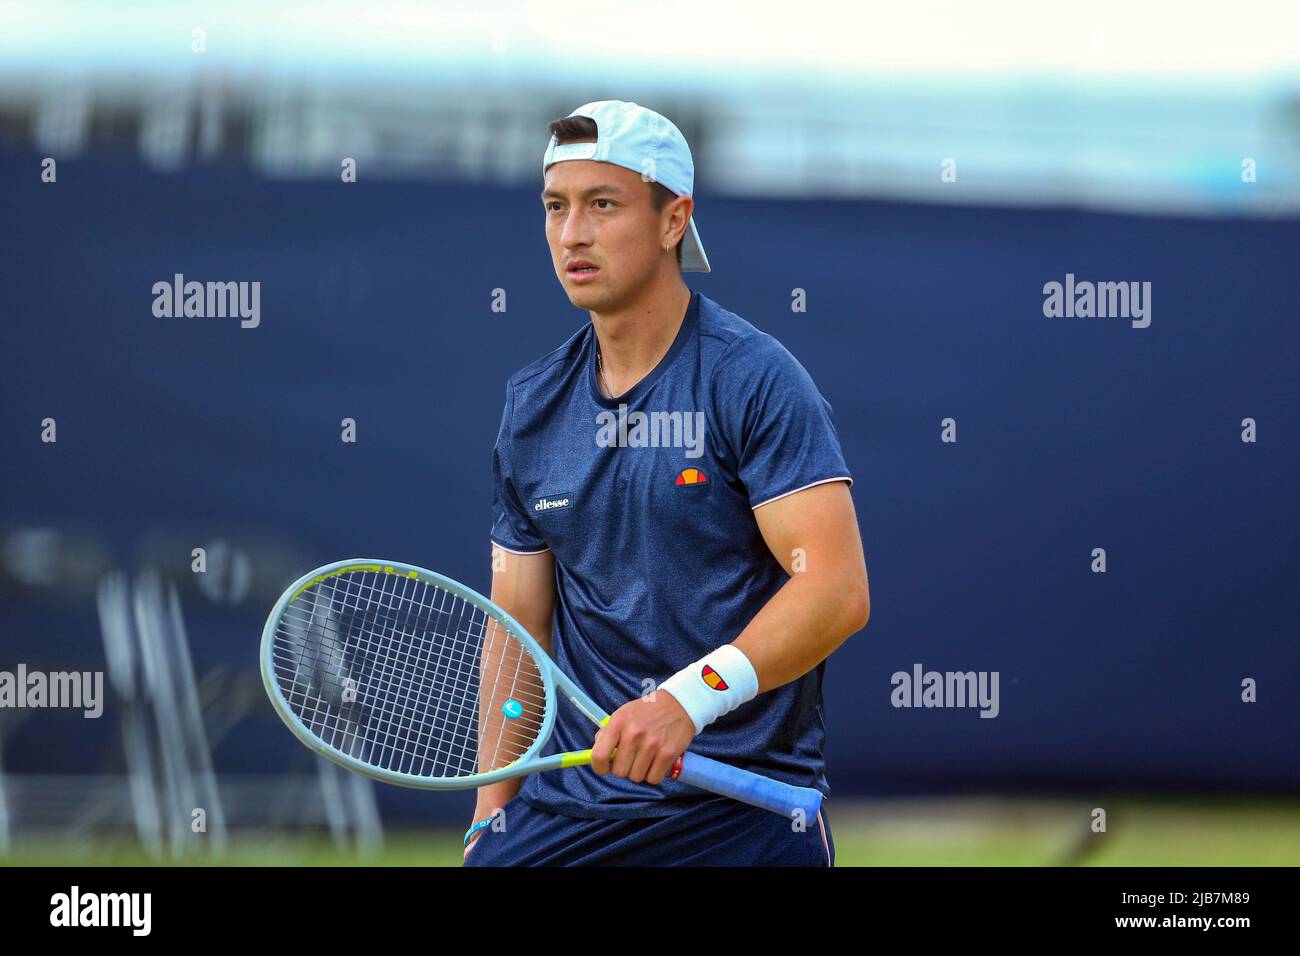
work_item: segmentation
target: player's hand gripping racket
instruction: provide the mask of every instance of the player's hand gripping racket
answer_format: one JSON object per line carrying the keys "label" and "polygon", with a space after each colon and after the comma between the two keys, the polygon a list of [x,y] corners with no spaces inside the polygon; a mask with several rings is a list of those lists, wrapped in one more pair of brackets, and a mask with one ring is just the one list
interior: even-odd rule
{"label": "player's hand gripping racket", "polygon": [[[391,784],[430,789],[466,789],[534,772],[590,764],[590,750],[538,757],[554,727],[558,697],[564,696],[599,727],[609,716],[557,666],[520,624],[493,602],[456,581],[413,566],[373,560],[347,560],[322,567],[297,580],[279,599],[266,622],[261,647],[261,670],[265,687],[279,715],[302,743],[345,768]],[[817,815],[823,795],[817,790],[792,786],[688,752],[674,765],[673,779],[787,816],[801,811],[809,822]]]}

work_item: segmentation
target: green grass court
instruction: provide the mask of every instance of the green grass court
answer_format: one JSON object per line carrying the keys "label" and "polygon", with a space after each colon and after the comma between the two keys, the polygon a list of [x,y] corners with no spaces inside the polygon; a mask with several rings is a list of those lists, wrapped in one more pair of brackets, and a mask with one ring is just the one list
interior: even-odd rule
{"label": "green grass court", "polygon": [[[837,866],[1031,866],[1054,865],[1139,866],[1300,866],[1300,802],[1227,800],[1169,801],[1108,799],[1094,804],[1079,801],[1014,801],[986,798],[828,803],[837,852]],[[274,865],[334,865],[457,866],[460,862],[460,833],[451,831],[405,831],[389,829],[382,853],[369,858],[341,852],[325,837],[290,838],[280,835],[235,837],[220,861],[197,859],[184,862],[251,866]],[[155,862],[130,840],[101,838],[83,842],[17,839],[0,865],[149,865]],[[1093,805],[1107,809],[1107,833],[1095,834],[1088,829]]]}

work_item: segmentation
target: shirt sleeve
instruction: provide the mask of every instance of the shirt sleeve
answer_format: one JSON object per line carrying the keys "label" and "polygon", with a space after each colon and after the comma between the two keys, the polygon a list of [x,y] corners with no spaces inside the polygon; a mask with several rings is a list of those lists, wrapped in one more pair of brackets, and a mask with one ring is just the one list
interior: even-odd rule
{"label": "shirt sleeve", "polygon": [[772,336],[762,333],[737,339],[720,356],[714,378],[714,403],[723,426],[723,436],[736,458],[739,477],[747,491],[752,509],[813,485],[837,480],[852,481],[833,422],[832,409],[802,365]]}
{"label": "shirt sleeve", "polygon": [[518,553],[539,553],[549,549],[538,535],[527,512],[516,492],[513,481],[512,439],[513,403],[513,387],[508,384],[505,404],[493,453],[493,519],[490,537],[493,543],[507,551]]}

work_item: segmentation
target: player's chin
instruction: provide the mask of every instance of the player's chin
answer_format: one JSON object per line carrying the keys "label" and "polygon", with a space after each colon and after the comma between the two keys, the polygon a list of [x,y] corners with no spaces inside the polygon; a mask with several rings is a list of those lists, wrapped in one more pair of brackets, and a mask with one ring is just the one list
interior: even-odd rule
{"label": "player's chin", "polygon": [[588,285],[576,286],[570,283],[565,283],[566,291],[572,304],[577,307],[587,309],[595,309],[609,298],[608,290],[592,288]]}

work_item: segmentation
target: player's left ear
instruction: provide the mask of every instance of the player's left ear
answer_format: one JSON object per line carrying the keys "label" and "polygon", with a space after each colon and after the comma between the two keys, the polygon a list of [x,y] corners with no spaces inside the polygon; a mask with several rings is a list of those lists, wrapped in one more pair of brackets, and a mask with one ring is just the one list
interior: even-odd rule
{"label": "player's left ear", "polygon": [[662,218],[662,224],[660,246],[665,246],[669,249],[673,248],[683,237],[693,210],[693,199],[688,196],[678,196],[664,207]]}

